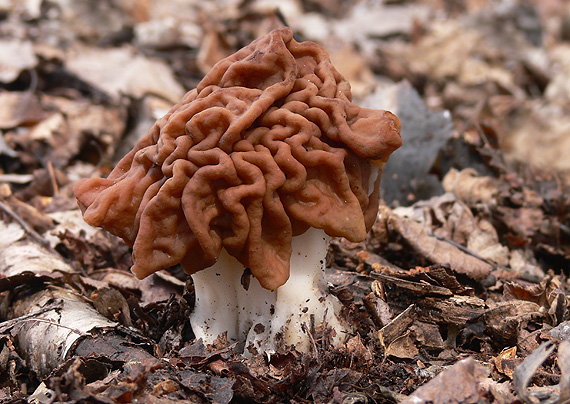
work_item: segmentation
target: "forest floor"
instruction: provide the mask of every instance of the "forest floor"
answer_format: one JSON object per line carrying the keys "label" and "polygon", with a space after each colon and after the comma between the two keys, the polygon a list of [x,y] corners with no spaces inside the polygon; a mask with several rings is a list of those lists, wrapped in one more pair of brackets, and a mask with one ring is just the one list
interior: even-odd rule
{"label": "forest floor", "polygon": [[[567,403],[570,399],[570,142],[570,3],[564,0],[390,0],[383,1],[300,0],[138,1],[2,0],[0,12],[0,401],[15,403],[85,402],[300,403]],[[367,240],[359,244],[334,239],[329,252],[327,274],[331,290],[346,307],[356,333],[343,345],[332,350],[324,330],[314,334],[316,351],[306,355],[295,351],[247,358],[222,344],[211,351],[195,340],[188,320],[194,297],[190,280],[177,266],[139,281],[130,274],[131,252],[122,241],[83,222],[71,189],[80,178],[105,176],[160,117],[203,77],[216,62],[284,23],[293,29],[298,40],[314,40],[329,52],[334,65],[351,82],[354,102],[365,107],[390,110],[401,118],[404,144],[390,159],[383,176],[380,215]],[[64,327],[62,319],[70,301],[77,301],[81,319]],[[58,320],[66,335],[52,336]],[[44,317],[50,310],[61,317]]]}

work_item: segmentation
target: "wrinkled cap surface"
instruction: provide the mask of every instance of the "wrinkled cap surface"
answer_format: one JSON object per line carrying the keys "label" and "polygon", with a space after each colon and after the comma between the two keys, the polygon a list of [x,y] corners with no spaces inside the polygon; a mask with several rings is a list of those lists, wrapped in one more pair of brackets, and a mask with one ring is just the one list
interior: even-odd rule
{"label": "wrinkled cap surface", "polygon": [[275,289],[288,279],[292,236],[304,232],[309,226],[322,229],[331,236],[342,236],[352,241],[362,241],[376,218],[380,175],[376,180],[375,169],[380,169],[393,151],[401,145],[399,120],[390,112],[364,109],[352,103],[349,83],[332,66],[325,50],[314,42],[296,42],[290,29],[284,28],[272,32],[216,64],[195,89],[187,93],[180,104],[174,106],[118,164],[106,179],[84,179],[76,184],[75,193],[86,222],[101,227],[122,238],[133,247],[133,273],[140,278],[178,263],[190,274],[212,265],[223,247],[251,270],[264,288]]}

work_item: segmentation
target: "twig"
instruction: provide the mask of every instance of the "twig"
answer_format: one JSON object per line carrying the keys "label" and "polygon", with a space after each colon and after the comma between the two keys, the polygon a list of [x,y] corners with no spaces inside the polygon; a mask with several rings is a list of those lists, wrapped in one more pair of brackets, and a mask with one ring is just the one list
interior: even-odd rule
{"label": "twig", "polygon": [[55,309],[59,309],[63,308],[62,302],[53,303],[48,305],[33,313],[27,314],[14,319],[3,321],[0,325],[0,334],[4,333],[15,326],[19,325],[23,321],[27,321],[35,316],[48,312]]}
{"label": "twig", "polygon": [[19,184],[23,184],[30,183],[33,179],[33,175],[29,174],[0,174],[0,182],[5,182]]}
{"label": "twig", "polygon": [[[67,329],[81,336],[87,336],[90,334],[87,334],[77,329],[55,322],[56,321],[40,318],[31,318],[27,319],[16,319],[23,322],[42,322],[59,327]],[[33,313],[36,314],[38,313]]]}
{"label": "twig", "polygon": [[320,365],[320,357],[318,352],[317,345],[312,333],[307,326],[305,322],[304,321],[301,325],[303,331],[305,331],[308,335],[312,343],[313,346],[313,350],[318,364],[319,363]]}
{"label": "twig", "polygon": [[58,194],[59,193],[59,189],[57,181],[55,174],[55,171],[52,163],[49,159],[47,163],[47,168],[50,178],[53,192],[54,196]]}
{"label": "twig", "polygon": [[4,212],[19,224],[29,236],[46,249],[50,252],[54,254],[59,256],[59,253],[53,249],[47,240],[32,228],[4,202],[0,201],[0,210]]}
{"label": "twig", "polygon": [[426,234],[441,241],[443,241],[449,243],[463,252],[490,265],[494,268],[498,268],[498,265],[494,263],[489,260],[484,258],[475,252],[460,244],[454,241],[438,235],[434,233],[429,232]]}

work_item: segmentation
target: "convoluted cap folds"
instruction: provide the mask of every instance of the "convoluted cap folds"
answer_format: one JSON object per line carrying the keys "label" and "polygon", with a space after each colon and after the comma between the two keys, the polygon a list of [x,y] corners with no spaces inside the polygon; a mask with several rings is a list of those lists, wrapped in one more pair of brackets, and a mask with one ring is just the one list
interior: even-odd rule
{"label": "convoluted cap folds", "polygon": [[325,50],[314,42],[295,42],[291,30],[284,28],[270,33],[216,64],[195,90],[188,92],[181,103],[172,108],[116,167],[106,179],[85,179],[76,184],[75,192],[86,221],[123,238],[133,247],[134,273],[140,279],[158,270],[180,263],[189,274],[213,265],[223,247],[251,270],[264,288],[275,289],[288,279],[292,237],[305,231],[309,226],[322,229],[331,236],[342,236],[353,241],[363,240],[377,213],[379,179],[376,175],[393,151],[401,145],[399,120],[389,112],[364,109],[352,103],[349,83],[333,68]]}

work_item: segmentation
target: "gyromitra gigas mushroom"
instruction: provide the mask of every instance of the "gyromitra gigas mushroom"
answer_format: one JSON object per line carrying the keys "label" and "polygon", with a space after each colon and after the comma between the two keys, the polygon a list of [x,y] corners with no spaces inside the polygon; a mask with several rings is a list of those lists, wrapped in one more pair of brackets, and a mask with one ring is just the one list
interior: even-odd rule
{"label": "gyromitra gigas mushroom", "polygon": [[197,297],[191,322],[195,335],[209,344],[225,332],[229,341],[239,341],[249,352],[271,350],[293,345],[302,352],[310,349],[308,329],[325,324],[335,329],[337,342],[344,338],[348,328],[339,317],[340,303],[328,293],[324,277],[324,261],[330,236],[341,236],[353,241],[362,241],[376,218],[381,171],[390,154],[401,145],[399,119],[389,112],[361,108],[351,102],[350,84],[333,67],[325,50],[314,42],[295,42],[291,29],[285,28],[273,31],[216,64],[195,89],[187,93],[118,164],[106,179],[84,179],[76,184],[75,193],[87,223],[101,227],[122,238],[133,248],[133,272],[139,279],[179,263],[192,277]]}

